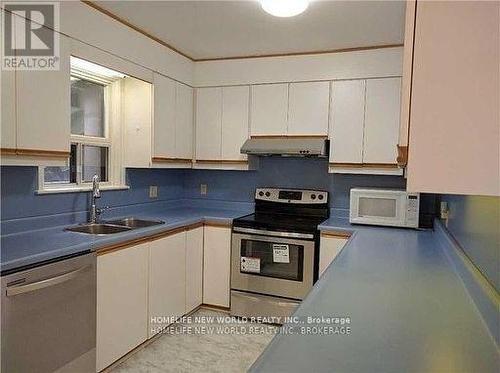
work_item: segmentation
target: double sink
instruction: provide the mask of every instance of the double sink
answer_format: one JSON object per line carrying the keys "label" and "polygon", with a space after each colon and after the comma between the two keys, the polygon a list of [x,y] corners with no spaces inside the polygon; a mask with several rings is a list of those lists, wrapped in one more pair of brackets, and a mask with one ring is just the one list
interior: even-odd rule
{"label": "double sink", "polygon": [[166,222],[160,221],[139,219],[137,218],[130,217],[126,218],[108,221],[101,223],[87,223],[67,228],[65,230],[73,232],[95,235],[103,235],[114,234],[129,231],[135,229],[149,227],[163,224]]}

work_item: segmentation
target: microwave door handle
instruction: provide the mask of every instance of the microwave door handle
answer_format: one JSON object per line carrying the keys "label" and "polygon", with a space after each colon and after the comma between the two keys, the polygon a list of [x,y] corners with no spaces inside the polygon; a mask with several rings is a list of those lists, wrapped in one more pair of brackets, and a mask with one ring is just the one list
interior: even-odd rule
{"label": "microwave door handle", "polygon": [[90,265],[87,265],[76,270],[57,276],[39,281],[23,285],[19,285],[8,287],[7,286],[6,293],[7,296],[13,296],[22,294],[38,290],[59,284],[66,282],[75,278],[90,267]]}

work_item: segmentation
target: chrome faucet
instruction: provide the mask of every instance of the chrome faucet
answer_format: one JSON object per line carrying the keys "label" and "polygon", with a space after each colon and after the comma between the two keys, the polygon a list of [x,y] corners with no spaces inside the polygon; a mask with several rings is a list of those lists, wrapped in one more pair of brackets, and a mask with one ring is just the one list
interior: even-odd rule
{"label": "chrome faucet", "polygon": [[90,217],[89,222],[92,223],[98,223],[99,217],[103,212],[109,208],[110,207],[97,208],[96,205],[96,199],[100,198],[101,194],[99,186],[99,181],[100,183],[99,176],[95,174],[92,179],[92,194],[90,212]]}

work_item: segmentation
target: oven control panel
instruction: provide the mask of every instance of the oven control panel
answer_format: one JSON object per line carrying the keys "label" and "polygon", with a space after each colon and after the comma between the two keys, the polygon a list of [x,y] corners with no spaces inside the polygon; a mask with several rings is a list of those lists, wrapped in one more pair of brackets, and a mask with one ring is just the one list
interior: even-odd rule
{"label": "oven control panel", "polygon": [[286,203],[305,204],[326,204],[328,200],[328,192],[324,191],[307,190],[289,189],[265,188],[256,188],[255,199],[258,200]]}

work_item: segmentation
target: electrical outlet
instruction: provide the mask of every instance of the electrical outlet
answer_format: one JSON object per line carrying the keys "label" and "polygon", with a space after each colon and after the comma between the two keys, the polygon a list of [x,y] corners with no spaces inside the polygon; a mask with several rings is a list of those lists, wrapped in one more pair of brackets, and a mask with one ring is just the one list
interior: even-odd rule
{"label": "electrical outlet", "polygon": [[158,198],[158,186],[150,186],[149,189],[149,198]]}
{"label": "electrical outlet", "polygon": [[202,195],[206,195],[207,193],[207,184],[200,184],[200,194]]}

